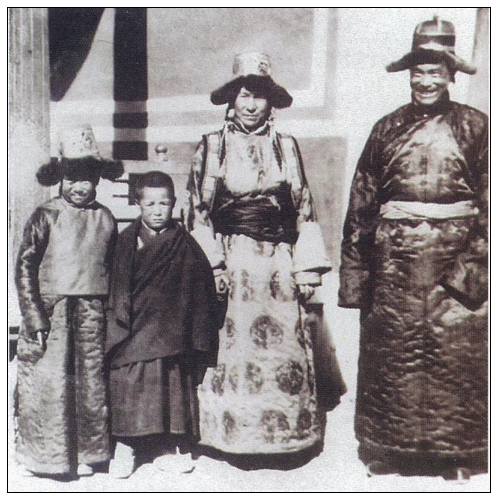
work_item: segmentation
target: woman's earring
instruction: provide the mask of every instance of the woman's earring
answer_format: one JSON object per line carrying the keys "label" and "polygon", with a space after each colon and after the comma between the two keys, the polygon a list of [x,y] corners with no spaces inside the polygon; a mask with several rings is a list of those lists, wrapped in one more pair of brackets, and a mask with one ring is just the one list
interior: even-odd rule
{"label": "woman's earring", "polygon": [[233,120],[235,117],[235,113],[234,109],[230,107],[227,111],[226,114],[226,119],[229,120]]}

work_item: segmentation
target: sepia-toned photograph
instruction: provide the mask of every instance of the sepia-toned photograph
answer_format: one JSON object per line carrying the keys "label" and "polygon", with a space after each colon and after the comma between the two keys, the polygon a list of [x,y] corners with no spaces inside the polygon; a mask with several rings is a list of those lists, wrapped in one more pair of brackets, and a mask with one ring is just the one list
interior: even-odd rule
{"label": "sepia-toned photograph", "polygon": [[263,8],[9,7],[8,14],[8,492],[490,492],[489,453],[488,241],[490,68],[490,7]]}

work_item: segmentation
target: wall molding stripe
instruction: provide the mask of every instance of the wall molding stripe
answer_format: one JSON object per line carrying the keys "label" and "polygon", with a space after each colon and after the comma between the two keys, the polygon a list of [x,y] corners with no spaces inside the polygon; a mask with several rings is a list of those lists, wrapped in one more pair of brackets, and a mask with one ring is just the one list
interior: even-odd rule
{"label": "wall molding stripe", "polygon": [[[132,112],[136,110],[144,111],[143,104],[150,114],[197,112],[213,110],[209,95],[183,95],[174,97],[160,98],[151,98],[142,103],[122,102],[111,100],[86,101],[80,100],[69,100],[51,103],[52,113],[56,116],[62,116],[78,114],[101,115],[117,112]],[[329,15],[329,8],[314,8],[314,25],[312,51],[311,80],[309,88],[302,90],[288,90],[294,99],[292,107],[301,109],[321,107],[325,105],[326,89],[326,75]]]}
{"label": "wall molding stripe", "polygon": [[113,157],[117,159],[130,160],[148,160],[148,145],[143,142],[146,137],[145,129],[148,125],[147,105],[148,93],[147,22],[148,13],[146,8],[116,8],[115,13],[114,44],[114,100],[120,103],[137,101],[139,106],[128,106],[121,104],[115,107],[113,117],[114,134]]}
{"label": "wall molding stripe", "polygon": [[[219,130],[223,124],[220,122],[210,124],[186,126],[176,126],[150,127],[141,130],[146,133],[141,139],[151,143],[157,143],[161,142],[170,143],[178,143],[195,142],[200,141],[202,135],[209,131]],[[291,134],[298,138],[332,137],[345,137],[345,134],[337,126],[336,122],[332,120],[325,119],[321,120],[277,120],[277,127],[278,131]],[[116,130],[111,125],[107,126],[92,126],[98,142],[111,142],[115,140],[115,135]],[[137,129],[119,129],[119,140],[135,137]]]}

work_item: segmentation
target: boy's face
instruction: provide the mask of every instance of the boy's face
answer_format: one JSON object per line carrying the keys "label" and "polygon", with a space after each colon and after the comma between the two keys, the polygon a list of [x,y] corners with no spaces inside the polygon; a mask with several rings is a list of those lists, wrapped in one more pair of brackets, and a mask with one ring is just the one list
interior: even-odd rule
{"label": "boy's face", "polygon": [[65,177],[62,181],[61,191],[64,198],[77,207],[82,207],[87,205],[95,199],[96,193],[96,182],[91,180],[71,180]]}
{"label": "boy's face", "polygon": [[152,229],[158,231],[166,227],[172,218],[172,214],[176,199],[172,194],[169,189],[162,187],[144,187],[139,202],[143,222]]}

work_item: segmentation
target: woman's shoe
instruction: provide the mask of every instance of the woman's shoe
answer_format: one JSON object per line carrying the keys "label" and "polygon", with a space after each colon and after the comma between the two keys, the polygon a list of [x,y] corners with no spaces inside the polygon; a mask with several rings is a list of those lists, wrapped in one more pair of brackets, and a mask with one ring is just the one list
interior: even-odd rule
{"label": "woman's shoe", "polygon": [[131,476],[135,470],[136,464],[135,457],[135,453],[132,447],[118,442],[115,451],[114,456],[109,465],[109,473],[112,477],[120,479],[125,479]]}
{"label": "woman's shoe", "polygon": [[26,478],[29,477],[35,477],[36,475],[35,473],[28,469],[23,465],[20,465],[19,470],[19,475]]}

